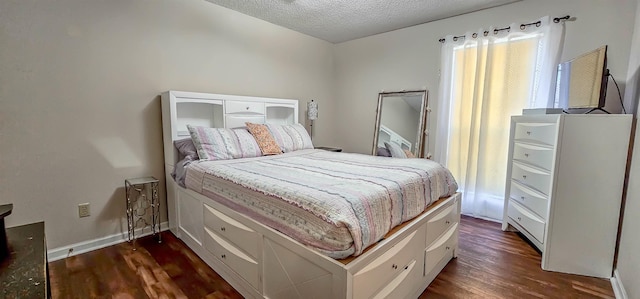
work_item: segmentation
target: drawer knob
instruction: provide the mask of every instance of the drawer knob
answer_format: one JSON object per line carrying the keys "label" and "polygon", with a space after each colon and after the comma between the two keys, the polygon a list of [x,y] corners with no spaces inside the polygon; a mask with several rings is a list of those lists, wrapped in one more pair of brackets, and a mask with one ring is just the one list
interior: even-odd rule
{"label": "drawer knob", "polygon": [[221,256],[222,259],[225,259],[226,257],[225,253],[224,255],[223,253]]}
{"label": "drawer knob", "polygon": [[446,223],[444,224],[450,224],[450,221],[448,220],[444,222]]}
{"label": "drawer knob", "polygon": [[521,200],[525,200],[525,197],[523,196],[521,196]]}
{"label": "drawer knob", "polygon": [[527,135],[531,135],[531,131],[527,131],[526,133]]}
{"label": "drawer knob", "polygon": [[392,267],[393,269],[397,269],[397,265],[395,264],[393,264]]}
{"label": "drawer knob", "polygon": [[247,106],[246,109],[247,110],[249,110],[251,108]]}
{"label": "drawer knob", "polygon": [[219,228],[222,230],[220,231],[224,231],[222,232],[226,231],[226,228],[224,227]]}
{"label": "drawer knob", "polygon": [[447,245],[446,250],[449,250],[451,248],[448,246]]}
{"label": "drawer knob", "polygon": [[526,175],[522,175],[523,179],[526,179],[528,177]]}
{"label": "drawer knob", "polygon": [[522,220],[521,217],[517,217],[518,221],[521,221]]}
{"label": "drawer knob", "polygon": [[530,154],[526,153],[523,155],[527,158],[530,156],[528,155]]}
{"label": "drawer knob", "polygon": [[403,268],[406,270],[407,270],[409,266],[408,265]]}

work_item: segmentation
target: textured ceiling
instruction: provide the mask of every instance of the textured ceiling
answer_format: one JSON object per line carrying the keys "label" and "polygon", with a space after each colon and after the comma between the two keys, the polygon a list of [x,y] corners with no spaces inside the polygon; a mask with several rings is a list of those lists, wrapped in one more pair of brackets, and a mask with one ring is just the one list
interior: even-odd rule
{"label": "textured ceiling", "polygon": [[256,0],[252,1],[226,0],[206,0],[212,3],[321,39],[334,43],[338,43],[358,38],[394,30],[475,11],[521,0],[373,0]]}

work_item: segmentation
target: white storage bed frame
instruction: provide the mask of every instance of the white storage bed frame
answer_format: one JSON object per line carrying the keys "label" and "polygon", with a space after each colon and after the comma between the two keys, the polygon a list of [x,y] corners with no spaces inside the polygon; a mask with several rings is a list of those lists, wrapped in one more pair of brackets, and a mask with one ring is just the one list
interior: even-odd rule
{"label": "white storage bed frame", "polygon": [[427,211],[390,232],[385,239],[370,247],[360,256],[343,260],[335,260],[319,253],[284,235],[198,193],[179,187],[170,175],[179,156],[172,141],[189,137],[185,127],[186,123],[216,127],[235,127],[245,122],[293,123],[298,121],[298,100],[290,100],[172,91],[162,93],[162,114],[169,229],[240,293],[248,298],[417,298],[451,259],[456,256],[461,197],[460,193],[434,203]]}

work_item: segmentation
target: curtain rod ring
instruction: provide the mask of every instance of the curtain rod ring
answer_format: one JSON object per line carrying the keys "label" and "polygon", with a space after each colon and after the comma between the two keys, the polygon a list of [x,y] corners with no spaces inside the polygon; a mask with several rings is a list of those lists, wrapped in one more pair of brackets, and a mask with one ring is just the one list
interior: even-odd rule
{"label": "curtain rod ring", "polygon": [[477,33],[474,32],[472,35],[473,38],[477,38]]}
{"label": "curtain rod ring", "polygon": [[537,21],[535,25],[537,26],[535,27],[540,27],[541,25],[541,21]]}
{"label": "curtain rod ring", "polygon": [[520,27],[521,30],[525,30],[527,26],[525,24],[521,24]]}
{"label": "curtain rod ring", "polygon": [[486,38],[487,35],[488,37],[489,31],[484,31],[483,34]]}

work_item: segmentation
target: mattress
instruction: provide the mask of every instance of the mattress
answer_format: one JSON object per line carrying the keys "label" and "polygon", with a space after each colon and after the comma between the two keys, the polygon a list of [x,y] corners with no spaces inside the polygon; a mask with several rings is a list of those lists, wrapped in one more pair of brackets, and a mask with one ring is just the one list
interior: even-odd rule
{"label": "mattress", "polygon": [[453,195],[457,189],[456,182],[448,170],[436,162],[425,159],[399,159],[358,154],[340,153],[318,150],[301,150],[280,155],[218,161],[193,162],[187,168],[186,183],[187,187],[284,234],[330,257],[338,259],[359,255],[369,246],[379,241],[394,227],[419,215],[437,199]]}

